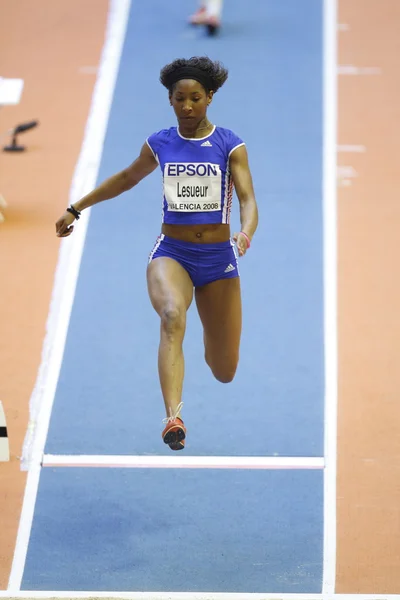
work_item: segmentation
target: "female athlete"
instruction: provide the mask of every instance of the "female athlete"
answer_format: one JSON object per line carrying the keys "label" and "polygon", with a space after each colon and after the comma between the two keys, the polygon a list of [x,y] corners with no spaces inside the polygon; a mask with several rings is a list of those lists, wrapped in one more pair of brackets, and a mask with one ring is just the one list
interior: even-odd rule
{"label": "female athlete", "polygon": [[[128,167],[109,178],[87,195],[69,207],[55,225],[58,237],[68,237],[75,227],[71,224],[79,217],[82,210],[126,192],[160,166],[163,178],[163,213],[161,233],[150,255],[147,270],[147,281],[150,300],[160,319],[160,340],[158,360],[159,377],[167,415],[162,437],[172,450],[184,449],[186,429],[181,417],[184,370],[183,342],[186,325],[186,314],[194,296],[204,331],[205,360],[217,380],[224,383],[232,382],[238,365],[241,330],[241,294],[237,255],[243,256],[249,247],[258,223],[258,213],[245,143],[230,130],[213,125],[207,117],[207,109],[217,91],[227,79],[228,71],[218,62],[214,62],[207,57],[174,60],[160,71],[160,81],[168,89],[169,99],[177,118],[178,126],[154,133],[144,143],[137,159]],[[231,236],[229,224],[234,186],[239,201],[241,231]]]}

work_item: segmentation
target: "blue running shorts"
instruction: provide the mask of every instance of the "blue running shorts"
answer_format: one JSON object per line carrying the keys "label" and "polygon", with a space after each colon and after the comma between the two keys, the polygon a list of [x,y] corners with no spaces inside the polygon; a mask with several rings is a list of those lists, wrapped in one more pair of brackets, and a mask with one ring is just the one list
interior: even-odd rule
{"label": "blue running shorts", "polygon": [[177,261],[188,273],[192,280],[194,287],[200,287],[221,279],[234,278],[239,276],[238,258],[234,242],[230,240],[213,244],[200,244],[178,240],[161,234],[157,239],[155,246],[149,256],[149,263],[153,260],[160,257],[168,257]]}

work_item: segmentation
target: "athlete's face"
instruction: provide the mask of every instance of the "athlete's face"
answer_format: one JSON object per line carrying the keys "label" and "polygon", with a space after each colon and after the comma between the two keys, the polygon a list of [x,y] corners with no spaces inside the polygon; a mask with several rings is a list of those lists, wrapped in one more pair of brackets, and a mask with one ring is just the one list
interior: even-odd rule
{"label": "athlete's face", "polygon": [[170,96],[170,102],[173,107],[178,120],[179,124],[187,129],[196,128],[206,116],[207,108],[211,101],[213,92],[207,93],[201,84],[194,80],[188,79],[178,81],[175,85],[172,93]]}

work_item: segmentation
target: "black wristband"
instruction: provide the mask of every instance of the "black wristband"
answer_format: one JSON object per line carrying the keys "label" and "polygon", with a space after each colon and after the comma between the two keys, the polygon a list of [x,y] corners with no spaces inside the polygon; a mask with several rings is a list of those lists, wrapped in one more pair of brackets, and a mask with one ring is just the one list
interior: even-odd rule
{"label": "black wristband", "polygon": [[81,212],[80,212],[74,208],[75,207],[71,204],[66,210],[73,215],[76,219],[76,220],[80,220],[79,219],[81,215]]}

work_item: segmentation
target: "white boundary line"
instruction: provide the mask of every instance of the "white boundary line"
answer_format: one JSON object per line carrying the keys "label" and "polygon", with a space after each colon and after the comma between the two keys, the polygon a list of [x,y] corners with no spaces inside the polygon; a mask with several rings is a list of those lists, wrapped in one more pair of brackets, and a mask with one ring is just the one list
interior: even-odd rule
{"label": "white boundary line", "polygon": [[334,594],[336,579],[336,486],[337,464],[337,379],[338,375],[337,362],[337,239],[337,180],[336,176],[337,164],[337,19],[337,0],[324,0],[324,101],[323,192],[324,250],[324,329],[325,351],[325,429],[324,452],[326,466],[324,480],[324,533],[322,593],[327,595]]}
{"label": "white boundary line", "polygon": [[269,457],[217,456],[186,456],[182,457],[168,456],[130,456],[60,455],[44,455],[42,467],[100,467],[123,468],[186,468],[209,469],[324,469],[324,458],[318,457]]}
{"label": "white boundary line", "polygon": [[113,600],[400,600],[400,595],[362,594],[279,594],[237,593],[169,592],[50,592],[33,592],[25,591],[11,596],[7,596],[7,592],[0,592],[0,598],[7,600],[59,600],[63,599],[74,600],[84,599],[89,600],[98,600],[102,599]]}
{"label": "white boundary line", "polygon": [[[85,239],[90,210],[83,213],[82,218],[71,239],[63,240],[61,245],[42,356],[42,361],[34,391],[31,400],[31,417],[24,446],[23,467],[29,470],[8,589],[12,593],[20,589],[26,557],[40,476],[41,463],[60,369]],[[131,0],[111,0],[109,10],[105,40],[100,63],[99,73],[94,90],[82,148],[76,167],[70,192],[70,202],[74,201],[92,189],[96,183],[108,121],[130,8]]]}

